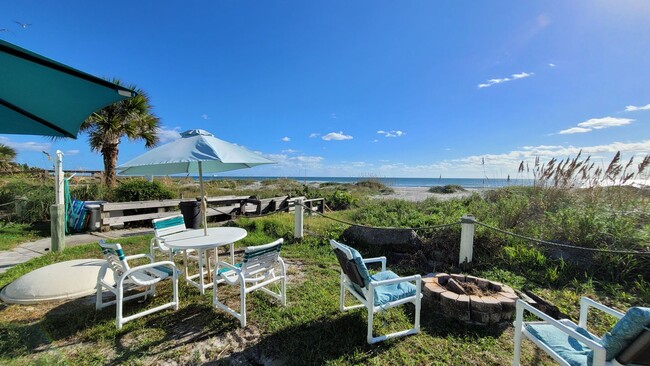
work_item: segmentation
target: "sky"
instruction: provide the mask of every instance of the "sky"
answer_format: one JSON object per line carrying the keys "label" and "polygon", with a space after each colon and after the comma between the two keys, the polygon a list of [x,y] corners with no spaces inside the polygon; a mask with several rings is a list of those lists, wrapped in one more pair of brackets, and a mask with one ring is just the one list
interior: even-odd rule
{"label": "sky", "polygon": [[[580,150],[605,166],[617,150],[627,159],[650,153],[650,2],[645,0],[454,1],[299,1],[73,1],[18,1],[0,2],[0,38],[95,76],[118,79],[147,91],[160,122],[162,143],[178,137],[179,132],[200,128],[273,159],[278,163],[226,174],[252,176],[302,176],[494,178],[516,177],[519,163],[574,157]],[[53,166],[43,151],[52,155],[58,149],[64,152],[64,169],[103,169],[101,155],[90,151],[85,134],[74,140],[53,141],[39,136],[0,135],[0,142],[17,150],[17,162],[45,168]],[[146,151],[144,143],[121,140],[118,166]]]}

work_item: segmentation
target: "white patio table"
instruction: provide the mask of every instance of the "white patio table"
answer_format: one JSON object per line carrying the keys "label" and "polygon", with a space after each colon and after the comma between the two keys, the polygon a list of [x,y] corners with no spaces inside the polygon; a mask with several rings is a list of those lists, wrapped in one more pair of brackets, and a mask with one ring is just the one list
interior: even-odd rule
{"label": "white patio table", "polygon": [[[206,236],[203,229],[191,230],[169,235],[165,237],[165,245],[172,249],[184,251],[191,249],[197,250],[199,259],[198,263],[199,273],[195,275],[187,276],[186,282],[196,287],[200,290],[201,294],[205,294],[205,289],[214,285],[210,279],[209,259],[206,255],[207,250],[214,249],[215,266],[218,261],[218,247],[228,245],[230,245],[230,262],[234,264],[234,243],[246,237],[247,233],[245,229],[232,227],[216,227],[207,229],[207,234]],[[205,260],[208,265],[208,271],[204,272],[203,264]],[[206,273],[209,281],[205,284],[204,280]],[[199,278],[198,282],[194,281],[194,278]]]}

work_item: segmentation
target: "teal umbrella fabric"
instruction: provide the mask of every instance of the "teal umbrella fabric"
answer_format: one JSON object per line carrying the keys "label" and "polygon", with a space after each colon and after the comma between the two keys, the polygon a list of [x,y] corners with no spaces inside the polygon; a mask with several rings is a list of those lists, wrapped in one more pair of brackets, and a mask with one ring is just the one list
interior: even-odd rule
{"label": "teal umbrella fabric", "polygon": [[97,110],[116,102],[137,95],[134,91],[85,73],[2,40],[0,40],[0,134],[18,134],[52,136],[76,138],[81,124],[91,114]]}
{"label": "teal umbrella fabric", "polygon": [[123,175],[143,175],[148,176],[178,174],[191,174],[199,176],[202,200],[201,204],[204,232],[207,236],[206,197],[203,182],[203,173],[214,173],[248,168],[264,164],[271,164],[275,162],[245,148],[219,139],[207,131],[196,129],[181,133],[181,138],[155,148],[117,167],[118,172]]}

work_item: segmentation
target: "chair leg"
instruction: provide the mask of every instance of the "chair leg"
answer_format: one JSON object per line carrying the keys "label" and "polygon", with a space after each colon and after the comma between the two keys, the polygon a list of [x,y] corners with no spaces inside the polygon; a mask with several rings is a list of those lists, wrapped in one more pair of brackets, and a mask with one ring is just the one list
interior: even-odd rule
{"label": "chair leg", "polygon": [[345,301],[345,289],[343,284],[344,282],[343,274],[341,275],[340,286],[340,311],[343,312],[346,310],[345,307],[344,303]]}
{"label": "chair leg", "polygon": [[516,309],[516,318],[515,325],[514,344],[513,366],[520,366],[520,358],[522,337],[523,317],[523,311],[524,311],[523,307],[517,306]]}
{"label": "chair leg", "polygon": [[242,282],[242,284],[240,287],[240,312],[241,316],[240,323],[242,328],[246,327],[247,320],[246,313],[246,296],[245,287]]}
{"label": "chair leg", "polygon": [[369,307],[368,310],[368,323],[367,338],[367,342],[370,344],[374,343],[373,338],[373,330],[374,314],[373,309]]}
{"label": "chair leg", "polygon": [[98,282],[96,286],[96,310],[100,310],[102,307],[103,286]]}
{"label": "chair leg", "polygon": [[123,289],[121,286],[117,288],[116,301],[116,323],[118,331],[122,329],[123,307]]}

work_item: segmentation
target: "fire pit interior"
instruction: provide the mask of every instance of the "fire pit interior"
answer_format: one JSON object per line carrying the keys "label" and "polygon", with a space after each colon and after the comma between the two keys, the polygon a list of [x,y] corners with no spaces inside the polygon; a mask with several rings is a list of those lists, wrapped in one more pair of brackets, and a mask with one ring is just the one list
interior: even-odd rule
{"label": "fire pit interior", "polygon": [[457,319],[461,321],[479,324],[492,324],[512,320],[515,309],[515,303],[518,298],[513,289],[506,285],[496,282],[472,276],[441,273],[428,275],[423,279],[424,285],[423,292],[425,302],[432,311],[441,313],[446,316]]}

